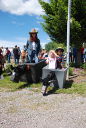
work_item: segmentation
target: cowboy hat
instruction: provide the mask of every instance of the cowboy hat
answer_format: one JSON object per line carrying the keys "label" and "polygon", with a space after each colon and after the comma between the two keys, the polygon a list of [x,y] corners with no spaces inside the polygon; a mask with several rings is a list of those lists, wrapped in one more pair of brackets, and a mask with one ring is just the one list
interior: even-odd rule
{"label": "cowboy hat", "polygon": [[59,47],[54,51],[58,52],[59,50],[63,52],[64,52],[64,49],[60,47]]}
{"label": "cowboy hat", "polygon": [[36,29],[32,29],[30,33],[29,31],[29,34],[37,33],[36,34],[38,33]]}

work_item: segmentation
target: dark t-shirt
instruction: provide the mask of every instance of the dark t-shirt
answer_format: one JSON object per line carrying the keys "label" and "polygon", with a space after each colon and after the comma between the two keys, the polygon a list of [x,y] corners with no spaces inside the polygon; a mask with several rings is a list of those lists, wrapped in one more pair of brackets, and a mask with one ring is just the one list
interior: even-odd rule
{"label": "dark t-shirt", "polygon": [[19,58],[19,53],[18,48],[14,48],[13,51],[15,57],[18,58]]}

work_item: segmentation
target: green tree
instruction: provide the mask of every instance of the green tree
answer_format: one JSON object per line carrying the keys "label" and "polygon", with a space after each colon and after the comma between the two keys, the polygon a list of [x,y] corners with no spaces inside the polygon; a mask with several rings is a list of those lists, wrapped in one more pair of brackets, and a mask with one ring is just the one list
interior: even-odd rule
{"label": "green tree", "polygon": [[[68,6],[68,0],[50,0],[49,4],[48,2],[44,2],[43,0],[39,0],[39,4],[40,3],[42,7],[45,12],[45,15],[42,15],[43,20],[44,18],[44,23],[42,23],[42,25],[44,29],[48,34],[52,41],[59,42],[59,43],[64,42],[62,43],[66,44],[67,26],[67,22]],[[86,41],[86,1],[84,0],[72,0],[72,4],[71,17],[71,46],[72,44],[78,47],[80,47],[84,41],[85,43]]]}
{"label": "green tree", "polygon": [[53,42],[49,42],[49,43],[45,45],[45,49],[48,51],[53,50],[51,49],[55,50],[56,48],[60,47],[64,49],[65,49],[67,48],[63,45],[65,44]]}

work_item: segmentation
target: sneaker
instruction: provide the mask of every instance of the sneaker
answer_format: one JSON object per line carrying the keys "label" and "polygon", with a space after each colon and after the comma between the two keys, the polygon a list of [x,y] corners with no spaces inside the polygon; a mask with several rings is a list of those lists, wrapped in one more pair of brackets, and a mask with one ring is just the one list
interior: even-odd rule
{"label": "sneaker", "polygon": [[47,93],[43,93],[43,96],[47,96]]}
{"label": "sneaker", "polygon": [[44,93],[46,92],[46,86],[43,85],[42,88],[41,92]]}

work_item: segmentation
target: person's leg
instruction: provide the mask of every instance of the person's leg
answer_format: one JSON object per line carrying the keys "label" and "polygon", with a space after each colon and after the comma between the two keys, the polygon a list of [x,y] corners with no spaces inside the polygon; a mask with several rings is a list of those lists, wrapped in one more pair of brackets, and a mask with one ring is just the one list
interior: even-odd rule
{"label": "person's leg", "polygon": [[74,62],[74,54],[73,56],[73,64]]}
{"label": "person's leg", "polygon": [[83,64],[83,55],[81,53],[81,61]]}
{"label": "person's leg", "polygon": [[54,72],[50,72],[47,76],[47,77],[42,80],[42,91],[41,91],[43,95],[46,95],[48,86],[50,85],[50,81],[55,77],[55,73]]}
{"label": "person's leg", "polygon": [[[28,52],[27,59],[26,61],[31,63],[31,56]],[[31,52],[31,54],[32,54],[32,53]]]}
{"label": "person's leg", "polygon": [[44,97],[46,94],[48,86],[43,85],[42,88],[41,92],[43,95]]}
{"label": "person's leg", "polygon": [[86,61],[86,54],[85,56],[85,63]]}
{"label": "person's leg", "polygon": [[14,55],[14,61],[16,65],[16,57]]}
{"label": "person's leg", "polygon": [[10,63],[10,55],[8,55],[8,63]]}
{"label": "person's leg", "polygon": [[19,64],[19,58],[16,59],[16,64]]}
{"label": "person's leg", "polygon": [[17,62],[19,64],[20,57],[19,59],[18,57]]}
{"label": "person's leg", "polygon": [[71,62],[73,62],[72,52],[71,55]]}
{"label": "person's leg", "polygon": [[34,53],[34,49],[31,54],[31,62],[33,62],[33,59],[35,55]]}

